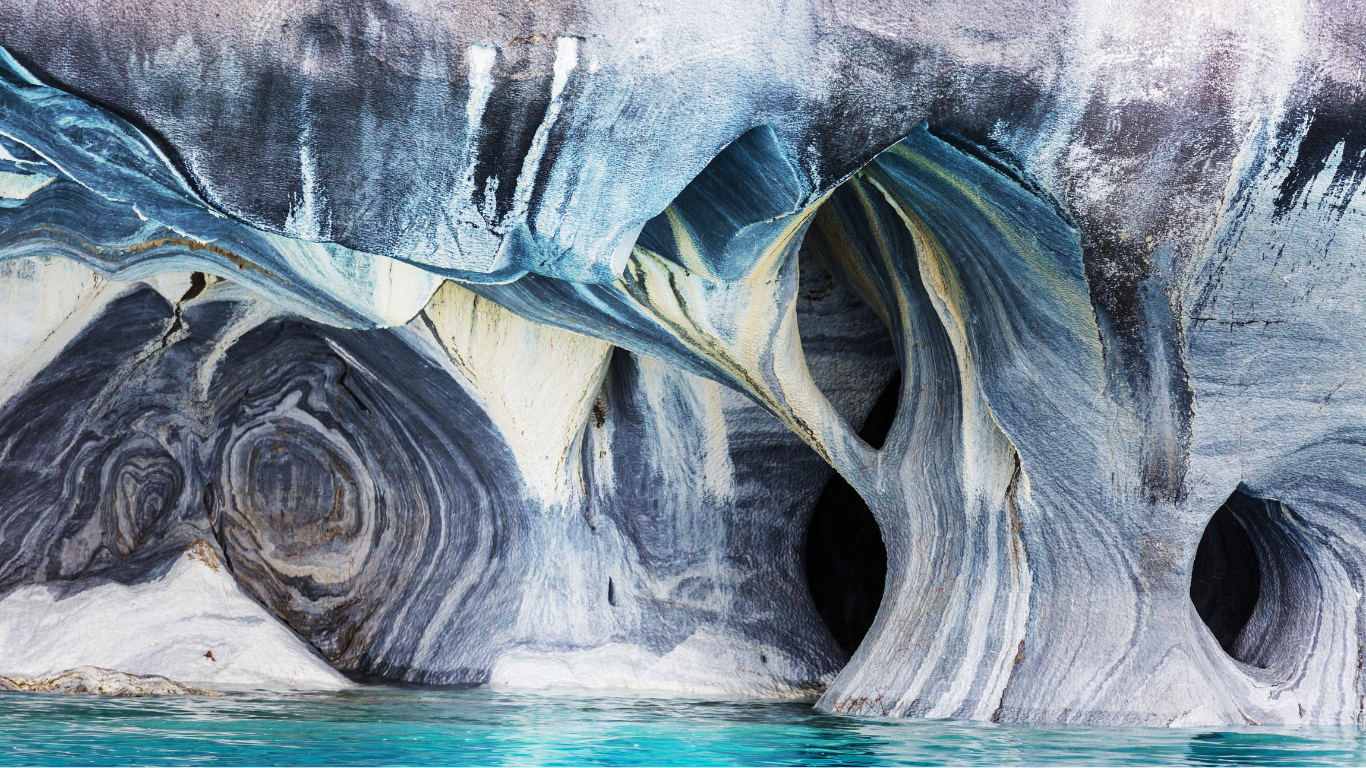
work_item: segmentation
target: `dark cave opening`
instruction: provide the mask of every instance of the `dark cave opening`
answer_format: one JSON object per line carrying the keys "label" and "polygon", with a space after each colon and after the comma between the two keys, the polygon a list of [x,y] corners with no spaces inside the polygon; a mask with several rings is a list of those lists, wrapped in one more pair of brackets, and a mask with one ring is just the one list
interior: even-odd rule
{"label": "dark cave opening", "polygon": [[1240,492],[1236,492],[1216,512],[1206,527],[1195,556],[1190,587],[1190,597],[1199,615],[1225,651],[1232,655],[1239,635],[1252,617],[1261,593],[1262,574],[1257,552],[1248,530],[1234,513],[1233,508],[1242,501]]}
{"label": "dark cave opening", "polygon": [[[873,623],[882,599],[887,569],[887,554],[880,530],[867,504],[842,476],[835,474],[823,490],[814,508],[806,542],[805,560],[808,589],[825,624],[841,647],[850,654],[855,651]],[[863,424],[859,435],[876,449],[881,447],[894,420],[900,392],[901,378],[897,372],[881,394]]]}

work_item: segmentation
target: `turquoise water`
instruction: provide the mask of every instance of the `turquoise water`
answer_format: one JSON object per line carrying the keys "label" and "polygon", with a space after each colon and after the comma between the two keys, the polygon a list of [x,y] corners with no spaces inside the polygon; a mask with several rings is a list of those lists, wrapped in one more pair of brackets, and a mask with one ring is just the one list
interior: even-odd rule
{"label": "turquoise water", "polygon": [[11,765],[175,764],[232,765],[512,764],[519,765],[1152,765],[1366,765],[1366,742],[1360,729],[1332,728],[1202,730],[1115,729],[1003,726],[953,721],[891,721],[824,716],[802,702],[766,702],[572,694],[538,694],[492,689],[426,690],[371,686],[353,691],[323,694],[234,693],[218,697],[132,699],[0,693],[0,763]]}

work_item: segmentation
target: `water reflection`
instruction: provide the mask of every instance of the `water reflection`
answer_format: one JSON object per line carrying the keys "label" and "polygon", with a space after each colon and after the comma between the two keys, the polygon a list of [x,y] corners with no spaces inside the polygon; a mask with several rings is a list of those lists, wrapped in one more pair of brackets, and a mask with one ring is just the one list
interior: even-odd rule
{"label": "water reflection", "polygon": [[1219,732],[1155,729],[1103,729],[1007,726],[957,721],[896,721],[834,717],[815,712],[808,702],[764,702],[572,693],[544,694],[482,688],[445,690],[368,686],[356,690],[324,694],[237,693],[213,698],[120,699],[0,694],[0,763],[15,765],[85,765],[110,763],[248,765],[470,764],[607,765],[1231,765],[1358,765],[1366,762],[1361,731],[1351,728],[1241,729]]}
{"label": "water reflection", "polygon": [[1275,731],[1235,731],[1198,734],[1189,741],[1187,762],[1194,765],[1360,765],[1366,757],[1362,751],[1362,731],[1354,728],[1313,728],[1309,729],[1279,729]]}

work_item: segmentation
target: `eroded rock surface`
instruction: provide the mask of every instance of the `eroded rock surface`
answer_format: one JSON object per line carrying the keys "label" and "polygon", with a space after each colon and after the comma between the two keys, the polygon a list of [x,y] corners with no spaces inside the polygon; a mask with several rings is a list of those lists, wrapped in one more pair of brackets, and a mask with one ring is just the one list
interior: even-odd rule
{"label": "eroded rock surface", "polygon": [[15,678],[0,676],[0,691],[39,693],[108,695],[126,697],[181,695],[216,695],[212,692],[189,686],[155,675],[133,675],[96,667],[87,666],[40,678]]}
{"label": "eroded rock surface", "polygon": [[[277,4],[0,3],[0,467],[0,638],[0,650],[42,675],[87,663],[183,679],[344,686],[343,672],[423,682],[645,688],[768,696],[822,694],[818,707],[851,714],[1104,724],[1360,723],[1366,715],[1362,445],[1366,135],[1366,15],[1356,2],[1114,6],[1097,0],[985,7],[975,2],[635,6],[607,0],[514,7]],[[839,555],[886,559],[881,605],[870,626],[826,628],[803,566],[812,509],[835,471],[876,522],[886,548]],[[105,647],[54,645],[43,627],[135,616],[154,592],[156,622],[125,621]],[[873,442],[863,423],[890,380],[896,407]],[[190,582],[232,608],[209,615]],[[863,587],[815,590],[821,601],[868,593]],[[823,564],[820,578],[879,571]]]}

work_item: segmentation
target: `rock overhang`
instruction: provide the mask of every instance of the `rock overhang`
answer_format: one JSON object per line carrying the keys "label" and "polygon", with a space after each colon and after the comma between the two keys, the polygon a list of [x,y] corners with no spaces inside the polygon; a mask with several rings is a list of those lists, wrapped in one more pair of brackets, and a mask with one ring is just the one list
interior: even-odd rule
{"label": "rock overhang", "polygon": [[[751,675],[746,642],[777,660],[749,690],[829,690],[821,706],[856,713],[1111,723],[1342,721],[1360,717],[1348,650],[1361,633],[1350,612],[1321,602],[1320,635],[1305,634],[1306,615],[1255,617],[1238,646],[1281,660],[1275,678],[1245,670],[1206,629],[1187,598],[1197,546],[1211,516],[1237,488],[1283,506],[1304,536],[1274,517],[1251,527],[1298,547],[1264,597],[1297,582],[1331,594],[1355,588],[1357,350],[1353,245],[1360,243],[1359,51],[1333,9],[1264,2],[1247,9],[1150,7],[1109,13],[1092,3],[982,11],[970,4],[642,10],[605,3],[527,9],[508,18],[381,5],[283,8],[272,18],[167,6],[168,18],[99,26],[90,7],[16,8],[3,87],[6,191],[0,214],[7,259],[65,255],[117,280],[144,280],[168,269],[218,273],[252,294],[187,295],[164,313],[140,298],[158,347],[130,356],[198,353],[206,371],[238,370],[282,403],[294,389],[348,398],[339,373],[277,380],[243,365],[231,350],[300,333],[317,360],[449,358],[447,402],[503,418],[474,452],[490,465],[461,487],[502,498],[491,524],[515,551],[563,554],[564,563],[482,592],[468,584],[414,613],[447,621],[407,629],[371,615],[343,620],[358,650],[328,659],[410,679],[534,679],[518,670],[557,669],[613,686],[621,663],[707,654]],[[781,488],[755,484],[754,434],[798,467],[801,439],[847,478],[880,523],[890,562],[882,612],[848,667],[803,598],[793,542],[807,522]],[[799,314],[799,265],[816,259],[889,326],[905,385],[886,446],[869,447],[802,358],[816,316]],[[511,350],[475,364],[443,339],[556,346],[554,334],[518,330],[516,315],[631,350],[573,363],[598,375],[565,382],[559,401],[504,397],[486,367],[524,365]],[[250,544],[279,533],[248,508],[225,534],[221,507],[169,539],[205,528],[238,557],[241,578],[295,628],[311,626],[327,602],[312,586],[293,594],[278,564],[253,565]],[[110,458],[148,500],[195,495],[197,463],[164,434]],[[508,427],[557,408],[583,422],[545,461],[560,462],[533,494],[514,478],[532,461]],[[336,332],[278,323],[280,310],[339,327],[405,326],[353,353]],[[515,314],[460,299],[469,321],[424,310],[446,277]],[[496,643],[473,649],[442,635],[466,616],[494,622]],[[744,507],[771,536],[739,541],[714,520]],[[100,512],[119,558],[139,517]],[[361,410],[311,428],[365,442]],[[748,557],[782,575],[756,597]],[[742,392],[752,403],[725,405],[701,376]],[[182,473],[145,471],[143,455],[170,456]],[[380,391],[415,386],[369,364]],[[645,525],[619,516],[642,502],[659,512]],[[700,486],[666,469],[668,460],[699,467]],[[758,618],[774,605],[793,611],[793,627]],[[330,478],[379,482],[357,462]],[[550,509],[586,525],[587,533],[546,523]],[[775,443],[760,408],[792,431]],[[692,518],[668,499],[700,499]],[[663,685],[711,685],[686,674]],[[373,499],[355,508],[385,521]]]}

